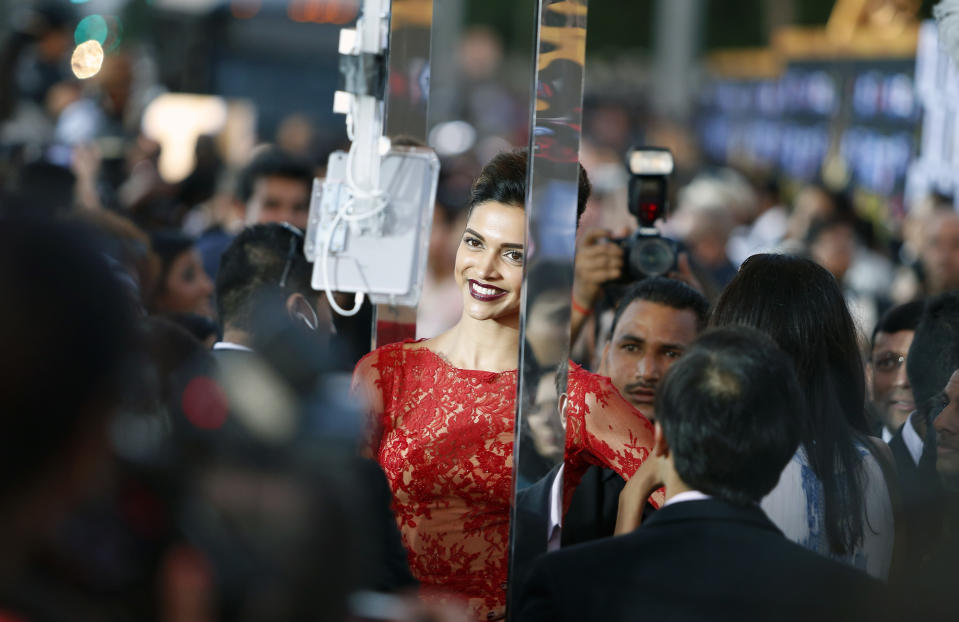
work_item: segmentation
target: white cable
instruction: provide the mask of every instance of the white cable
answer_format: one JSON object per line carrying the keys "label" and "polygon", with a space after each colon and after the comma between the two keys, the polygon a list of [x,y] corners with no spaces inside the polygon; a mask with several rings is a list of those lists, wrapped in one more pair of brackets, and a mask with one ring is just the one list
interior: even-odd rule
{"label": "white cable", "polygon": [[[352,149],[352,143],[354,139],[353,115],[352,110],[346,114],[346,128],[347,136],[351,144]],[[351,104],[351,108],[355,104]]]}
{"label": "white cable", "polygon": [[[321,261],[321,268],[323,275],[325,295],[332,309],[341,316],[348,317],[355,316],[359,311],[365,299],[365,294],[362,292],[356,292],[354,299],[354,308],[348,311],[339,306],[334,297],[332,291],[330,284],[330,276],[328,262],[330,246],[337,227],[343,215],[343,210],[339,210],[334,218],[329,232],[324,241],[323,250]],[[349,206],[352,202],[352,198],[344,206]]]}
{"label": "white cable", "polygon": [[351,144],[347,154],[346,169],[346,182],[348,187],[356,198],[370,199],[379,197],[383,195],[384,191],[380,189],[366,190],[359,187],[356,183],[353,174],[355,142]]}

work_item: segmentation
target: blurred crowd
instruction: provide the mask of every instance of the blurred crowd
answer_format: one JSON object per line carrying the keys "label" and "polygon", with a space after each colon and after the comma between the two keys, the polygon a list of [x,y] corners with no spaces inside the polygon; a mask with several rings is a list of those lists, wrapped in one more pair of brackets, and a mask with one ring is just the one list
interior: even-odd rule
{"label": "blurred crowd", "polygon": [[[160,92],[148,54],[132,46],[109,53],[95,77],[80,81],[69,68],[77,19],[67,3],[50,3],[28,12],[0,42],[0,328],[3,355],[0,359],[0,456],[8,472],[1,489],[0,620],[229,620],[459,619],[445,609],[422,610],[389,507],[389,488],[374,464],[354,457],[362,438],[360,415],[348,396],[349,372],[370,347],[371,306],[349,319],[332,313],[325,295],[311,287],[312,267],[302,255],[312,186],[334,148],[306,115],[293,114],[248,153],[225,153],[219,136],[200,135],[190,173],[174,183],[160,173],[161,142],[143,132],[143,111]],[[656,118],[632,98],[588,95],[580,156],[593,190],[578,231],[572,360],[607,377],[645,413],[665,367],[631,364],[609,355],[610,344],[630,321],[621,281],[630,261],[616,240],[629,237],[639,225],[627,208],[626,151],[634,144],[671,148],[678,166],[670,187],[671,212],[659,230],[678,242],[679,256],[669,275],[693,287],[703,297],[666,305],[693,311],[679,339],[685,347],[702,328],[708,312],[748,258],[762,252],[807,257],[834,276],[855,323],[858,351],[866,370],[869,432],[891,442],[916,408],[904,371],[910,341],[895,340],[915,331],[923,302],[959,288],[959,217],[951,197],[931,196],[908,206],[901,221],[877,222],[863,217],[850,189],[786,178],[777,170],[741,170],[701,160],[691,131],[669,119]],[[462,89],[447,96],[447,115],[468,122],[478,138],[464,150],[438,150],[442,166],[424,287],[417,314],[416,337],[433,337],[455,324],[462,314],[461,292],[453,278],[454,259],[465,227],[470,183],[484,162],[507,146],[526,142],[524,95],[496,81],[504,60],[495,33],[479,28],[463,39]],[[895,323],[909,307],[915,320]]]}

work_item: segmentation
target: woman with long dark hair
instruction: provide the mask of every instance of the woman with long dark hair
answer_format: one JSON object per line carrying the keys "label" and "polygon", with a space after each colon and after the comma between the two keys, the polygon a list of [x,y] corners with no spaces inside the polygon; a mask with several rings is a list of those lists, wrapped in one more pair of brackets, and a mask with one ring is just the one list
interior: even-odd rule
{"label": "woman with long dark hair", "polygon": [[837,282],[827,270],[807,259],[785,255],[758,254],[748,259],[716,303],[711,322],[713,326],[746,325],[768,333],[793,360],[806,401],[800,448],[784,470],[776,488],[762,502],[763,509],[789,538],[815,551],[847,562],[877,577],[887,578],[893,550],[892,502],[868,430],[864,404],[865,382],[856,329]]}

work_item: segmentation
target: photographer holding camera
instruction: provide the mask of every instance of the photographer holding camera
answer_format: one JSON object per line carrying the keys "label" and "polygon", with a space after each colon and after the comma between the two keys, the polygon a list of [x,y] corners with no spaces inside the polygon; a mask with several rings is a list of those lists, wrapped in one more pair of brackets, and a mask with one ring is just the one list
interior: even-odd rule
{"label": "photographer holding camera", "polygon": [[687,254],[676,241],[663,237],[655,226],[656,221],[666,218],[668,211],[668,179],[673,170],[673,159],[668,149],[634,148],[626,155],[630,174],[628,207],[639,223],[639,228],[627,237],[622,230],[615,235],[610,231],[598,228],[587,230],[577,242],[572,300],[571,339],[575,344],[583,327],[595,312],[595,330],[590,331],[585,360],[595,362],[609,333],[610,311],[615,309],[623,292],[631,284],[649,277],[664,276],[681,281],[704,294],[703,280],[694,273]]}

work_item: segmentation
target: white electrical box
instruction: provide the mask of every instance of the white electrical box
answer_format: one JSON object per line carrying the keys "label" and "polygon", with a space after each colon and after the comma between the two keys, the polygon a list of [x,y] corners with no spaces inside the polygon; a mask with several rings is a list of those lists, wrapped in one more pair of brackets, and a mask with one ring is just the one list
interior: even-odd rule
{"label": "white electrical box", "polygon": [[[317,290],[329,289],[336,292],[363,292],[376,304],[415,306],[418,302],[424,279],[440,165],[436,154],[427,147],[394,147],[382,157],[379,174],[379,198],[355,195],[348,180],[347,168],[351,163],[347,152],[335,151],[329,158],[326,178],[314,180],[305,245],[306,258],[314,263],[312,287]],[[363,166],[361,162],[352,162],[353,167]]]}

